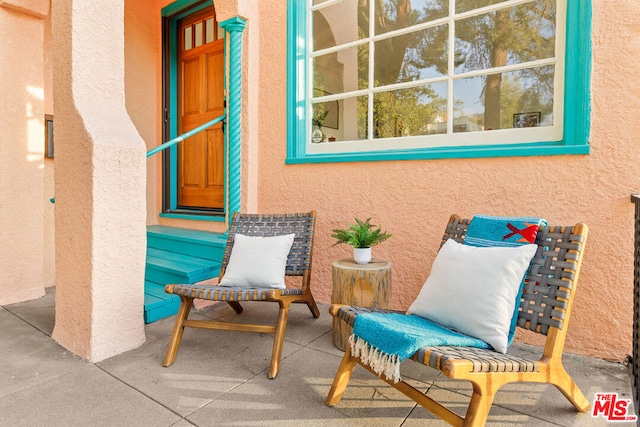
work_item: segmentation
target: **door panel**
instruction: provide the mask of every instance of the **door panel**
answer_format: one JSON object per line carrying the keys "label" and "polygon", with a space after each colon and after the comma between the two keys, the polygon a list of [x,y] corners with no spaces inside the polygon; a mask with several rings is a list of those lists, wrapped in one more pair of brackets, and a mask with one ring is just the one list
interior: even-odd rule
{"label": "door panel", "polygon": [[182,68],[182,88],[183,92],[182,105],[183,106],[182,111],[183,118],[187,115],[196,114],[200,113],[200,87],[202,83],[200,81],[200,68],[199,59],[198,57],[183,61]]}
{"label": "door panel", "polygon": [[217,125],[207,132],[208,151],[211,160],[208,164],[208,169],[207,174],[208,180],[207,182],[209,186],[224,186],[224,177],[223,168],[217,168],[213,165],[224,164],[224,137],[221,126]]}
{"label": "door panel", "polygon": [[[179,35],[178,80],[179,135],[222,115],[224,111],[224,53],[223,40],[217,40],[216,34],[211,34],[218,26],[213,24],[215,15],[212,7],[185,18],[178,23]],[[191,208],[224,209],[224,136],[221,123],[197,134],[180,143],[178,149],[177,175],[178,179],[178,207]]]}
{"label": "door panel", "polygon": [[223,52],[214,52],[207,55],[207,110],[218,110],[223,106],[224,100],[224,93],[223,86],[224,84],[222,71],[224,63]]}

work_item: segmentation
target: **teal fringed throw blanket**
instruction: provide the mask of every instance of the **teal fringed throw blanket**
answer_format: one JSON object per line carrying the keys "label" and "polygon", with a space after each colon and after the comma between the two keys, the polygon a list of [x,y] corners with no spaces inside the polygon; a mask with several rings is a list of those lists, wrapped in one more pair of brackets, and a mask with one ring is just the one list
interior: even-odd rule
{"label": "teal fringed throw blanket", "polygon": [[[531,217],[504,217],[498,216],[476,215],[471,220],[463,242],[466,245],[482,247],[513,247],[526,244],[534,244],[539,228],[548,225],[547,221],[543,218]],[[511,345],[515,337],[519,308],[519,303],[516,303],[509,331],[507,344]],[[524,276],[516,301],[520,302],[524,286]]]}
{"label": "teal fringed throw blanket", "polygon": [[400,379],[399,369],[401,361],[411,356],[422,347],[443,345],[491,348],[488,344],[481,340],[452,331],[426,319],[415,315],[406,315],[399,313],[361,313],[356,318],[353,333],[349,339],[352,356],[360,358],[362,362],[370,366],[376,374],[380,375],[384,373],[387,379],[392,379],[397,383]]}

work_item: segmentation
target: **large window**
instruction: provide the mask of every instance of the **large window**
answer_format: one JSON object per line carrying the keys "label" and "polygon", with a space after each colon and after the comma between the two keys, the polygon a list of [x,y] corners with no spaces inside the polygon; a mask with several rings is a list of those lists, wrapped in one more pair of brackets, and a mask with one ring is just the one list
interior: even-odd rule
{"label": "large window", "polygon": [[289,141],[288,162],[336,161],[584,153],[588,153],[590,45],[591,8],[588,0],[289,0]]}

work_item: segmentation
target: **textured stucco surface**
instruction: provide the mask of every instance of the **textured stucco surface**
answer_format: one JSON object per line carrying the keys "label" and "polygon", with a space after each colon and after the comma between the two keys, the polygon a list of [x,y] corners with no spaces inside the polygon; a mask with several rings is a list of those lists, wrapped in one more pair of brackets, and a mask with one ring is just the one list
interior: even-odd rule
{"label": "textured stucco surface", "polygon": [[[640,127],[636,112],[640,106],[636,80],[640,72],[640,40],[636,24],[640,21],[640,2],[633,0],[594,1],[593,40],[592,106],[589,155],[478,159],[463,159],[296,165],[286,165],[286,2],[281,0],[220,0],[215,3],[221,20],[237,15],[247,18],[243,51],[243,211],[284,212],[318,210],[318,226],[313,275],[313,290],[318,300],[329,303],[331,291],[331,261],[351,255],[348,247],[332,246],[331,230],[344,225],[356,217],[371,218],[395,236],[375,249],[373,255],[393,261],[393,303],[395,308],[406,309],[415,297],[429,273],[446,221],[452,212],[468,217],[478,213],[501,215],[534,215],[546,217],[553,224],[588,223],[590,233],[566,346],[570,352],[622,361],[631,351],[633,270],[633,207],[629,195],[640,190],[640,154],[636,142]],[[219,224],[191,221],[155,219],[161,223],[204,229],[220,228]],[[156,190],[147,196],[156,216],[160,209],[160,166],[155,162]],[[540,344],[537,337],[520,331],[517,340]],[[160,0],[159,8],[169,2]]]}
{"label": "textured stucco surface", "polygon": [[[375,249],[373,255],[393,261],[393,305],[405,310],[415,297],[427,276],[447,220],[452,212],[468,217],[478,213],[501,215],[540,215],[554,224],[587,223],[591,230],[566,346],[567,351],[621,361],[631,350],[633,270],[633,208],[629,194],[640,190],[640,151],[636,148],[640,122],[635,113],[640,106],[636,80],[640,72],[640,42],[635,25],[640,21],[640,3],[629,0],[594,2],[591,149],[590,155],[519,158],[465,159],[308,165],[285,165],[286,147],[286,45],[286,3],[273,0],[254,4],[267,19],[249,22],[248,31],[264,35],[256,40],[249,35],[246,86],[257,86],[257,98],[244,100],[246,105],[256,102],[260,107],[257,114],[245,112],[245,120],[259,123],[259,132],[245,134],[244,145],[259,149],[258,210],[266,212],[318,210],[318,226],[313,283],[314,295],[323,302],[331,300],[331,261],[349,255],[348,247],[332,247],[331,230],[344,225],[355,217],[371,217],[395,236]],[[534,342],[529,335],[521,333],[517,339]]]}
{"label": "textured stucco surface", "polygon": [[44,70],[43,37],[44,20],[28,11],[29,2],[22,2],[20,9],[6,2],[0,2],[0,38],[2,45],[0,52],[0,115],[0,269],[0,305],[41,297],[44,293],[44,252],[42,241],[44,230],[43,208],[44,202],[43,144],[44,134]]}
{"label": "textured stucco surface", "polygon": [[[44,281],[45,287],[55,286],[55,205],[49,201],[55,196],[55,161],[51,158],[44,158],[44,200],[43,204],[44,210],[44,235],[43,239],[44,251]],[[45,114],[54,115],[54,124],[55,120],[53,97],[53,62],[50,6],[49,13],[45,18],[44,27],[44,108]]]}
{"label": "textured stucco surface", "polygon": [[55,208],[56,236],[56,322],[52,337],[75,353],[91,361],[98,361],[138,346],[144,342],[143,305],[144,268],[146,245],[146,211],[144,197],[146,177],[145,145],[126,112],[124,98],[124,3],[120,0],[109,0],[98,3],[75,0],[55,2],[53,9],[54,71],[54,92],[57,120],[56,135],[56,204]]}
{"label": "textured stucco surface", "polygon": [[[52,11],[53,43],[48,42],[48,0],[0,0],[0,81],[12,83],[0,86],[0,131],[5,141],[21,141],[0,146],[0,304],[34,298],[57,279],[55,339],[80,356],[96,361],[138,346],[144,339],[142,313],[146,222],[223,231],[224,223],[157,218],[162,204],[160,156],[145,161],[143,151],[161,143],[161,41],[159,12],[170,0],[88,2],[84,0],[56,0]],[[639,2],[631,0],[594,1],[592,103],[589,155],[521,158],[463,159],[305,165],[286,165],[286,2],[282,0],[216,0],[220,21],[238,15],[247,19],[243,51],[243,211],[284,212],[318,210],[318,226],[312,287],[319,302],[331,301],[331,261],[351,255],[347,247],[332,247],[331,230],[359,217],[370,217],[395,236],[374,250],[374,255],[393,261],[393,307],[406,310],[417,294],[428,273],[449,214],[540,215],[555,224],[587,223],[591,230],[566,347],[571,352],[621,361],[631,351],[633,270],[633,207],[628,196],[640,190],[639,152],[636,142],[640,129],[637,77],[640,73]],[[55,189],[53,185],[53,160],[42,161],[43,114],[55,113],[56,130]],[[540,339],[520,331],[517,340],[538,344]],[[56,208],[47,201],[55,194]]]}
{"label": "textured stucco surface", "polygon": [[[148,150],[162,143],[162,122],[157,118],[162,117],[162,92],[157,90],[160,86],[162,77],[161,46],[161,19],[149,19],[150,11],[158,11],[162,8],[148,7],[156,2],[149,1],[125,1],[124,39],[125,47],[125,95],[127,112],[140,135],[146,143],[146,149]],[[161,155],[157,155],[147,160],[149,170],[146,189],[147,193],[152,194],[161,190],[162,176],[156,172],[161,169]],[[156,206],[151,205],[148,210],[147,224],[157,223],[155,212]]]}

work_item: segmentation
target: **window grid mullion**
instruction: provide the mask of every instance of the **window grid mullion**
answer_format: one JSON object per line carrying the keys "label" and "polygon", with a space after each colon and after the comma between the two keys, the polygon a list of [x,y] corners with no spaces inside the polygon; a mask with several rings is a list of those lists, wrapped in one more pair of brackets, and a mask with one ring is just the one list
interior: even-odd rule
{"label": "window grid mullion", "polygon": [[449,3],[448,28],[448,42],[447,44],[448,50],[447,82],[447,118],[446,133],[449,135],[453,133],[453,104],[454,106],[453,97],[454,71],[455,43],[455,22],[454,18],[455,14],[455,0],[451,0]]}
{"label": "window grid mullion", "polygon": [[355,96],[366,95],[370,89],[373,94],[393,90],[410,88],[432,84],[460,80],[473,77],[479,77],[493,74],[504,73],[526,69],[538,68],[549,65],[556,65],[558,61],[554,58],[539,60],[499,67],[496,67],[456,74],[455,72],[442,76],[425,79],[397,83],[381,86],[329,95],[325,96],[313,97],[312,101],[317,102],[321,102],[337,100]]}
{"label": "window grid mullion", "polygon": [[[307,139],[310,137],[310,130],[312,126],[313,108],[313,95],[314,77],[313,58],[307,54],[304,63],[304,67],[306,70],[306,83],[305,90],[306,94],[305,107],[305,135]],[[312,24],[306,26],[306,37],[305,42],[306,48],[306,52],[313,52],[313,15],[312,4],[313,0],[306,0],[307,6],[305,12],[307,16],[307,22]]]}
{"label": "window grid mullion", "polygon": [[374,40],[375,30],[375,10],[374,6],[375,2],[369,2],[369,45],[368,71],[367,100],[367,106],[368,110],[367,115],[367,140],[372,141],[374,138],[373,134],[374,112],[374,97],[373,93],[375,74],[375,44]]}

